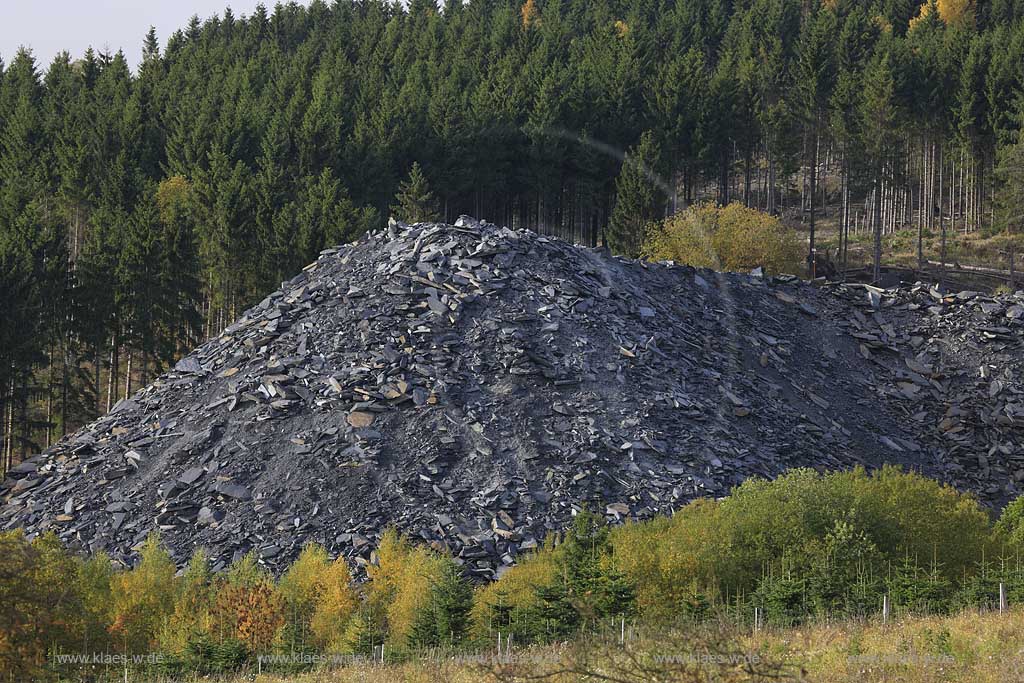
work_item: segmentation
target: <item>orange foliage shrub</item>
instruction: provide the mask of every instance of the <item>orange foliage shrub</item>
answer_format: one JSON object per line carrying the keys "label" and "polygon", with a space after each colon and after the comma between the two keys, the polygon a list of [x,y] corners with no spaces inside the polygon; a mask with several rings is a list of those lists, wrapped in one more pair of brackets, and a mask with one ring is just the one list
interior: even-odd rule
{"label": "orange foliage shrub", "polygon": [[264,651],[272,645],[280,629],[285,623],[283,602],[272,583],[264,582],[253,585],[233,585],[229,583],[221,586],[214,605],[215,622],[218,626],[222,637],[234,638],[241,642],[252,652]]}

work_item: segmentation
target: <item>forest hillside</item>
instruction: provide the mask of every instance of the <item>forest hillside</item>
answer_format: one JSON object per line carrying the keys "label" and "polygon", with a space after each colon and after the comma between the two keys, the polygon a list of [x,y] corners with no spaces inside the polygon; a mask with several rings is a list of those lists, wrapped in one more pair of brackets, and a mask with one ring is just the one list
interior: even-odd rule
{"label": "forest hillside", "polygon": [[449,221],[464,213],[636,256],[645,224],[697,201],[739,202],[776,214],[796,211],[804,221],[811,250],[819,204],[839,205],[840,235],[853,217],[883,229],[974,231],[1010,228],[1015,220],[1012,175],[1019,172],[1024,50],[1024,3],[1017,0],[970,1],[862,0],[489,0],[395,3],[315,0],[307,7],[286,3],[240,18],[229,11],[204,21],[197,18],[162,42],[150,31],[141,65],[96,50],[38,65],[28,50],[5,56],[0,73],[0,430],[4,468],[51,445],[132,393],[315,258],[320,251],[382,225],[403,179]]}

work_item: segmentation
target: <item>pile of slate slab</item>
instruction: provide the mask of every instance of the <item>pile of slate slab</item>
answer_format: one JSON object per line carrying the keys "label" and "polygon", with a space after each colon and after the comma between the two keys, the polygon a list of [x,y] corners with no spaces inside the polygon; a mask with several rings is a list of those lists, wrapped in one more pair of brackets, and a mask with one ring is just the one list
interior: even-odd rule
{"label": "pile of slate slab", "polygon": [[1023,294],[996,298],[973,293],[943,294],[925,285],[889,290],[709,271],[623,259],[523,230],[511,230],[463,217],[454,225],[397,225],[331,250],[153,383],[100,419],[14,469],[0,487],[0,529],[23,527],[30,535],[50,531],[84,554],[104,550],[126,565],[134,561],[139,543],[156,530],[179,564],[203,546],[219,569],[250,551],[277,572],[313,540],[361,568],[371,561],[379,536],[391,526],[458,559],[470,576],[493,578],[586,506],[616,521],[666,514],[698,497],[721,496],[750,476],[772,477],[797,466],[826,470],[897,463],[954,484],[997,506],[1017,494],[1024,476]]}

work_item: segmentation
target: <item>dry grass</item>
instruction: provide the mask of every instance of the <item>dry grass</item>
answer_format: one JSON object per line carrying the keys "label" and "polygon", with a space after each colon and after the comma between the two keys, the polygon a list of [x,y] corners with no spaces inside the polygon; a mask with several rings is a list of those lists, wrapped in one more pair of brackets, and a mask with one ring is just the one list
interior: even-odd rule
{"label": "dry grass", "polygon": [[[1024,680],[1024,607],[1003,615],[968,613],[950,617],[909,617],[891,624],[842,622],[781,631],[766,631],[739,639],[741,651],[760,652],[768,660],[787,663],[782,680],[800,680],[833,683],[857,682],[954,683],[1000,683]],[[581,659],[579,647],[551,646],[530,649],[517,654],[541,658],[550,664],[533,668],[520,666],[514,675],[482,667],[451,662],[423,661],[383,667],[366,664],[329,672],[303,674],[289,677],[271,676],[251,677],[246,680],[267,683],[474,683],[481,681],[527,680],[526,676],[565,668],[578,670],[543,679],[560,682],[595,680],[578,669],[582,660],[591,669],[606,670],[612,657],[589,654]],[[720,678],[694,678],[691,673],[660,678],[665,681],[718,680],[766,680],[733,671]],[[642,642],[634,650],[639,653],[649,647]],[[659,643],[649,650],[661,648],[665,643]]]}
{"label": "dry grass", "polygon": [[[1004,269],[1008,268],[1006,252],[1012,238],[1017,254],[1017,268],[1024,266],[1024,235],[1015,235],[1011,238],[1004,233],[993,235],[986,231],[976,231],[965,233],[959,229],[948,229],[946,239],[946,259],[948,263]],[[917,229],[913,228],[882,235],[883,264],[893,266],[917,267]],[[871,262],[873,251],[873,235],[869,230],[864,229],[850,235],[849,256],[850,267],[866,266]],[[834,255],[838,245],[838,222],[833,214],[819,223],[818,248],[829,248]],[[923,254],[926,260],[939,261],[941,254],[941,235],[938,229],[925,233],[922,240]],[[802,234],[806,232],[806,225],[790,221],[786,224]]]}
{"label": "dry grass", "polygon": [[404,664],[384,666],[376,665],[357,665],[334,671],[316,672],[287,677],[264,675],[246,679],[258,683],[479,683],[482,675],[478,668],[445,662],[417,662]]}
{"label": "dry grass", "polygon": [[842,623],[761,635],[758,640],[767,652],[798,659],[807,672],[807,680],[834,683],[850,681],[899,681],[909,683],[953,682],[990,683],[1024,680],[1024,609],[1017,608],[1004,615],[968,613],[950,617],[923,617],[907,618],[890,625]]}

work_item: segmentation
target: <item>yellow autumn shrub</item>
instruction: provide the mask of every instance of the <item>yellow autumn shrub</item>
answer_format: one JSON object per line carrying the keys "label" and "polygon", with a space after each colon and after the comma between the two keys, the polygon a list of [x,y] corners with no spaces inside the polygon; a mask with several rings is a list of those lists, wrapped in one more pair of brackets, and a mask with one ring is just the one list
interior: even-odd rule
{"label": "yellow autumn shrub", "polygon": [[723,539],[717,502],[710,499],[697,499],[670,517],[657,518],[641,524],[630,524],[613,530],[611,538],[615,567],[636,587],[637,611],[648,616],[667,617],[676,612],[679,606],[699,595],[712,599],[717,595],[719,582],[717,558],[723,556],[722,549],[719,545]]}
{"label": "yellow autumn shrub", "polygon": [[[936,6],[939,16],[944,23],[950,26],[973,26],[975,21],[975,0],[937,0]],[[919,7],[918,14],[911,19],[909,25],[909,30],[913,31],[917,25],[929,16],[932,10],[931,0],[926,0]]]}
{"label": "yellow autumn shrub", "polygon": [[293,638],[305,639],[309,628],[309,624],[323,588],[323,577],[330,565],[330,561],[326,549],[316,543],[310,543],[304,546],[298,558],[294,561],[280,578],[278,584],[279,591],[286,604],[288,624]]}
{"label": "yellow autumn shrub", "polygon": [[723,207],[708,203],[696,205],[653,226],[648,233],[642,246],[642,255],[651,260],[669,260],[696,267],[727,271],[746,271],[761,266],[769,273],[800,272],[803,248],[795,232],[784,227],[776,217],[736,203]]}
{"label": "yellow autumn shrub", "polygon": [[80,613],[83,626],[81,635],[75,640],[84,652],[94,652],[109,651],[110,635],[106,629],[112,620],[112,583],[115,575],[114,568],[108,555],[100,552],[90,558],[78,562],[78,580],[81,604]]}
{"label": "yellow autumn shrub", "polygon": [[47,652],[67,652],[79,645],[91,624],[83,610],[82,592],[78,574],[84,564],[69,555],[52,531],[29,541],[21,530],[0,532],[0,681],[43,680],[37,676],[48,664]]}
{"label": "yellow autumn shrub", "polygon": [[623,526],[612,532],[614,566],[636,587],[637,605],[642,615],[655,618],[670,617],[695,596],[715,602],[751,593],[767,569],[786,561],[790,567],[810,567],[820,558],[821,547],[840,524],[865,537],[878,552],[874,566],[863,568],[881,576],[891,564],[910,557],[924,565],[936,560],[939,570],[953,581],[975,572],[980,557],[998,557],[1002,551],[987,512],[971,496],[917,474],[888,466],[869,472],[862,468],[825,474],[808,469],[791,470],[773,481],[750,478],[721,500],[697,500],[677,511],[672,517]]}

